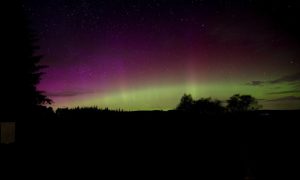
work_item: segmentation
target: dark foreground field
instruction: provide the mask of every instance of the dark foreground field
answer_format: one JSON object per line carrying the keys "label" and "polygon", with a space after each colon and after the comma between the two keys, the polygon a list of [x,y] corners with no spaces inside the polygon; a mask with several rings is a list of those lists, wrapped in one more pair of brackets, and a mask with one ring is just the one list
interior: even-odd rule
{"label": "dark foreground field", "polygon": [[[111,112],[83,113],[70,113],[40,117],[42,119],[18,121],[17,126],[16,143],[12,145],[0,146],[10,152],[15,152],[19,157],[31,159],[25,150],[30,150],[30,154],[41,153],[42,162],[55,161],[58,167],[62,160],[77,166],[100,167],[99,171],[108,173],[113,177],[119,176],[123,177],[141,177],[137,175],[143,173],[142,177],[158,177],[158,173],[163,173],[162,178],[175,177],[187,179],[194,177],[204,179],[288,179],[298,173],[299,155],[300,151],[298,135],[299,127],[297,123],[299,119],[299,111],[261,111],[252,113],[208,115],[174,112],[129,112],[117,113]],[[78,163],[84,159],[85,163]],[[86,162],[91,160],[93,163]]]}

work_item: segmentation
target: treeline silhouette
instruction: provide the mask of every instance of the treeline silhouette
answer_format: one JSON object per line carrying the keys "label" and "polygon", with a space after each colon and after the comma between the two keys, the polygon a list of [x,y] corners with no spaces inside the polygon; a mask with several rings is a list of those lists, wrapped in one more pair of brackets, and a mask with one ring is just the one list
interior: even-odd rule
{"label": "treeline silhouette", "polygon": [[237,94],[233,95],[230,99],[226,101],[227,105],[225,107],[222,103],[222,101],[218,100],[214,100],[210,98],[203,98],[196,100],[194,100],[190,94],[184,94],[181,99],[180,102],[177,107],[176,110],[180,111],[193,112],[197,112],[206,114],[217,113],[232,112],[230,113],[246,112],[259,110],[259,109],[263,107],[257,103],[259,102],[253,96],[249,95],[243,95]]}
{"label": "treeline silhouette", "polygon": [[[234,95],[227,100],[225,106],[222,101],[218,100],[214,100],[211,98],[201,98],[195,101],[190,94],[185,94],[181,97],[180,102],[174,110],[165,111],[159,110],[147,111],[152,113],[173,112],[194,112],[202,114],[221,114],[228,113],[226,114],[232,113],[253,112],[259,110],[262,106],[258,104],[256,98],[250,95],[242,95],[238,94]],[[102,113],[124,113],[129,112],[134,113],[141,112],[148,112],[146,111],[126,111],[122,109],[113,110],[108,108],[99,108],[96,106],[92,107],[87,107],[65,108],[58,108],[55,113],[59,116],[68,116],[72,114],[77,115],[81,114],[90,115],[98,115]],[[52,111],[49,108],[47,109]]]}

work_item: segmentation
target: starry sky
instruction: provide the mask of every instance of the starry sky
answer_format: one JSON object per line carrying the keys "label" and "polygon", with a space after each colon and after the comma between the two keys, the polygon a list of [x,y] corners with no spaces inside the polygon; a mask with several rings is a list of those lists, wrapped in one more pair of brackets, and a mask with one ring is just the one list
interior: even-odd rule
{"label": "starry sky", "polygon": [[38,88],[44,91],[54,102],[53,107],[97,106],[103,108],[131,110],[166,110],[175,108],[184,93],[192,94],[193,98],[209,97],[225,100],[235,93],[250,94],[257,98],[265,109],[300,109],[300,58],[299,43],[300,37],[297,17],[300,11],[300,4],[295,0],[276,0],[270,1],[256,0],[97,0],[28,0],[23,2],[23,7],[30,22],[30,26],[38,35],[40,50],[36,53],[44,55],[42,64],[49,65]]}

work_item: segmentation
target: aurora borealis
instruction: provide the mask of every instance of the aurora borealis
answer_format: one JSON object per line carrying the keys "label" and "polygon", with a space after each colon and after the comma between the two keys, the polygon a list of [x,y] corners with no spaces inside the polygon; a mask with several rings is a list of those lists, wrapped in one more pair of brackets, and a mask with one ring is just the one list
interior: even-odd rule
{"label": "aurora borealis", "polygon": [[209,97],[225,100],[234,94],[250,94],[257,98],[265,109],[300,109],[299,29],[296,16],[300,10],[298,1],[271,1],[247,0],[241,1],[223,0],[95,0],[29,0],[23,5],[33,28],[38,35],[40,48],[39,53],[44,55],[43,63],[49,66],[39,86],[54,102],[53,107],[97,106],[104,108],[131,110],[166,110],[175,108],[181,96],[185,93],[190,93],[194,98]]}

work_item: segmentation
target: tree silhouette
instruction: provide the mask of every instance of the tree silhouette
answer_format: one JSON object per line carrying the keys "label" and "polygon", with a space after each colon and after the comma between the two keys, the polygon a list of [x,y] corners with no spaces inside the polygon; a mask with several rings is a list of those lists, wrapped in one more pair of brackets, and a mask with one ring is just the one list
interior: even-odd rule
{"label": "tree silhouette", "polygon": [[237,95],[233,95],[228,101],[227,99],[227,107],[228,111],[233,112],[239,112],[252,111],[260,109],[261,107],[258,103],[258,102],[255,98],[250,95],[245,95],[235,94]]}
{"label": "tree silhouette", "polygon": [[22,105],[22,108],[17,109],[23,113],[32,113],[38,109],[42,105],[51,103],[52,101],[40,91],[38,91],[36,86],[40,82],[41,76],[44,74],[40,71],[46,66],[39,65],[42,57],[35,54],[38,49],[36,45],[37,39],[29,29],[26,17],[23,12],[22,1],[12,0],[7,3],[5,7],[10,11],[11,16],[4,21],[4,26],[7,31],[6,33],[5,44],[7,58],[2,63],[9,73],[2,74],[3,82],[4,86],[5,86],[3,94],[5,95],[4,101],[6,105],[6,110],[10,111],[10,114],[16,110],[13,107]]}
{"label": "tree silhouette", "polygon": [[221,101],[217,100],[213,100],[210,98],[202,98],[196,101],[195,100],[194,107],[195,111],[202,113],[206,113],[204,114],[211,113],[220,113],[224,111],[224,107],[222,107]]}
{"label": "tree silhouette", "polygon": [[192,96],[189,94],[184,94],[182,97],[180,102],[176,109],[177,110],[182,111],[197,112],[205,114],[214,113],[220,113],[224,111],[224,107],[222,106],[221,101],[217,100],[213,100],[210,98],[202,98],[198,100],[193,100]]}
{"label": "tree silhouette", "polygon": [[189,94],[184,94],[181,99],[180,102],[177,107],[176,110],[183,111],[191,111],[193,110],[194,102],[194,101],[191,95]]}

